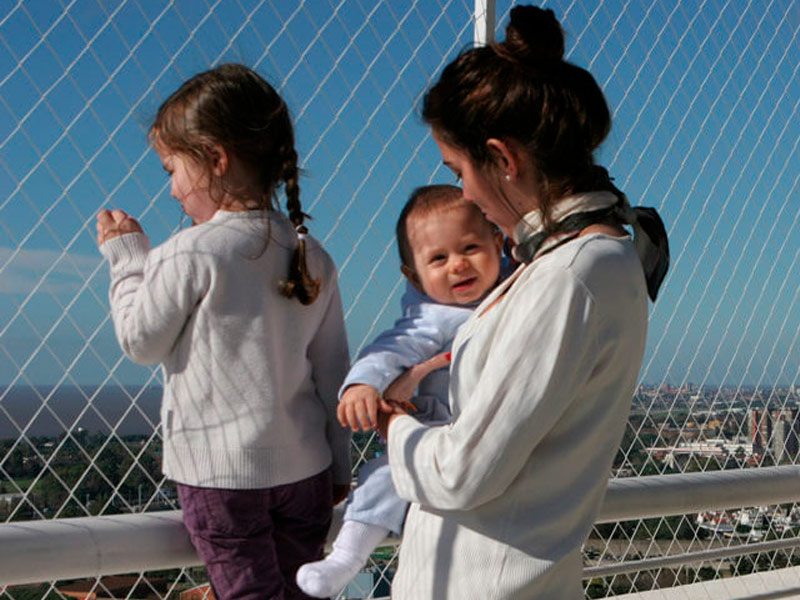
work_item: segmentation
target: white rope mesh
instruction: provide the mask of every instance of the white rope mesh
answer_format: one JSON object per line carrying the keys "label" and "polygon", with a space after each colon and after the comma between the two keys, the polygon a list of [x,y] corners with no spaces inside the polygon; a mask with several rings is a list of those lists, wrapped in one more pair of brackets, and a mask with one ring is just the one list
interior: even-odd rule
{"label": "white rope mesh", "polygon": [[[108,273],[94,246],[94,217],[100,208],[118,206],[138,217],[156,245],[184,224],[157,159],[147,147],[144,133],[159,103],[189,75],[224,61],[244,62],[256,68],[281,90],[293,114],[303,175],[300,193],[312,233],[324,242],[338,265],[353,354],[396,318],[402,291],[394,240],[394,222],[411,189],[429,182],[452,182],[417,112],[423,92],[446,63],[473,41],[480,13],[492,14],[483,0],[317,0],[313,1],[247,0],[148,3],[136,1],[63,0],[47,3],[23,0],[0,7],[0,334],[0,495],[0,522],[176,508],[174,489],[159,473],[158,370],[135,366],[120,355],[107,310]],[[652,310],[647,356],[614,477],[798,463],[800,367],[800,76],[800,10],[795,0],[668,2],[548,0],[566,29],[569,59],[590,69],[605,90],[614,113],[614,129],[598,156],[634,203],[658,207],[670,232],[673,264],[661,297]],[[792,505],[700,515],[688,515],[596,526],[583,550],[586,566],[702,551],[799,534],[800,512]],[[792,552],[781,550],[585,580],[586,597],[604,597],[799,563]],[[128,591],[112,590],[113,582],[95,579],[90,586],[113,597],[132,597],[135,584],[162,599],[206,581],[202,569],[136,575]],[[394,548],[374,554],[368,572],[343,597],[384,597],[396,563]],[[377,439],[361,434],[354,439],[353,456],[358,464],[376,452]],[[497,38],[514,2],[496,2]],[[0,596],[15,600],[34,596],[0,584]],[[762,423],[762,449],[753,448],[753,422]],[[40,598],[57,589],[52,581],[34,592]]]}

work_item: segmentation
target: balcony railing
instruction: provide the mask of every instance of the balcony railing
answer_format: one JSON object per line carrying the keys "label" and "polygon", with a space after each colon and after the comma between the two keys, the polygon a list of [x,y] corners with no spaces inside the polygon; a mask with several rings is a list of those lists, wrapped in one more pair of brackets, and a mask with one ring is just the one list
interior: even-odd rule
{"label": "balcony railing", "polygon": [[[0,582],[6,586],[46,581],[184,567],[200,564],[182,524],[179,511],[0,524]],[[690,513],[706,510],[791,502],[800,498],[800,465],[757,469],[611,479],[597,522],[604,523]],[[689,564],[701,561],[782,548],[800,546],[800,539],[795,537],[752,544],[743,544],[718,550],[688,553],[586,568],[583,573],[585,578]]]}

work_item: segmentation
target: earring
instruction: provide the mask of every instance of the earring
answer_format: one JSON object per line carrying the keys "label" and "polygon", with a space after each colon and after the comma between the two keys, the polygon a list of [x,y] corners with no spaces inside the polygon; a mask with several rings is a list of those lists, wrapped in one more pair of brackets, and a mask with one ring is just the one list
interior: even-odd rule
{"label": "earring", "polygon": [[504,177],[504,178],[506,182],[511,182],[512,179],[510,174],[506,173]]}

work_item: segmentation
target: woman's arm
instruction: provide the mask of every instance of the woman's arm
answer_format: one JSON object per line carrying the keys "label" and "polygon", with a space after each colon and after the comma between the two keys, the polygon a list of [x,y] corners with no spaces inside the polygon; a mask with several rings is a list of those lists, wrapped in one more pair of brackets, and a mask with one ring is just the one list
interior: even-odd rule
{"label": "woman's arm", "polygon": [[[438,509],[466,510],[485,503],[502,494],[519,473],[538,444],[545,438],[591,373],[596,355],[593,301],[587,289],[569,273],[562,269],[537,276],[536,285],[515,296],[507,306],[498,305],[494,310],[502,310],[476,386],[470,390],[460,390],[469,397],[457,399],[462,409],[455,422],[448,426],[429,428],[408,417],[394,416],[388,431],[389,455],[394,482],[401,497]],[[451,370],[456,378],[459,368],[457,364]]]}

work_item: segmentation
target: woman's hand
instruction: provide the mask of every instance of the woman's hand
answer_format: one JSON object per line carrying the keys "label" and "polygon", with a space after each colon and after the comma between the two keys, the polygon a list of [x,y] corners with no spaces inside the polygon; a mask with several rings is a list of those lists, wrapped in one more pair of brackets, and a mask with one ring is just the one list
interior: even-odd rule
{"label": "woman's hand", "polygon": [[396,402],[407,408],[407,404],[414,395],[422,379],[432,372],[449,365],[451,357],[450,352],[436,355],[429,359],[415,365],[407,370],[396,379],[389,386],[384,393],[385,400],[392,402]]}
{"label": "woman's hand", "polygon": [[143,233],[143,229],[137,221],[122,210],[116,209],[111,211],[103,209],[98,213],[96,226],[97,230],[97,236],[98,246],[109,240],[128,233]]}
{"label": "woman's hand", "polygon": [[394,412],[381,412],[378,416],[378,424],[376,428],[382,438],[388,442],[389,436],[388,432],[392,421],[396,418],[407,413],[398,407]]}

